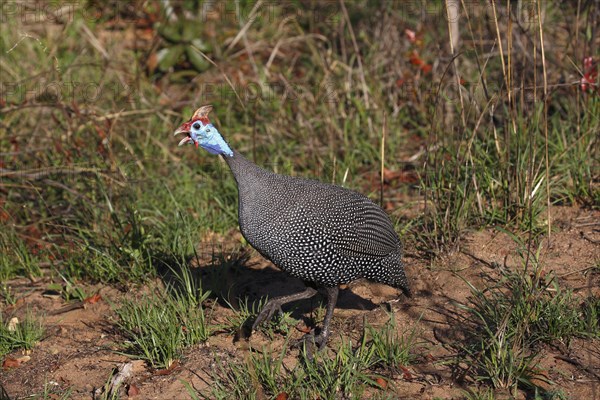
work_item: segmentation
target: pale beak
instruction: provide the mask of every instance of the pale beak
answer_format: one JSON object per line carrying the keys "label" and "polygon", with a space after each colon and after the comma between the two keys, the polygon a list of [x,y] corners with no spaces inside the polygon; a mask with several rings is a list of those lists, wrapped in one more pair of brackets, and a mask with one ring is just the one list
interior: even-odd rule
{"label": "pale beak", "polygon": [[174,132],[174,136],[178,135],[179,134],[184,133],[189,134],[189,130],[186,125],[188,124],[183,124]]}
{"label": "pale beak", "polygon": [[183,146],[181,145],[187,144],[191,142],[193,142],[193,139],[192,141],[191,137],[188,136],[184,138],[178,143],[178,146]]}
{"label": "pale beak", "polygon": [[187,123],[182,125],[174,132],[174,136],[182,133],[186,134],[186,138],[185,136],[178,144],[178,146],[181,146],[185,144],[195,144],[197,148],[198,146],[198,142],[194,141],[190,135],[189,126],[188,128]]}

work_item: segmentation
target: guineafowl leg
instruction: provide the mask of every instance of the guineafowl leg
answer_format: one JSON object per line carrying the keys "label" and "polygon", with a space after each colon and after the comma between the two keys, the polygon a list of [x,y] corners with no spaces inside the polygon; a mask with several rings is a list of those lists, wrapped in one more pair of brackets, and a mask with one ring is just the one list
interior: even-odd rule
{"label": "guineafowl leg", "polygon": [[[326,288],[328,301],[326,308],[326,312],[321,331],[316,337],[313,331],[303,337],[298,344],[303,344],[317,345],[319,349],[323,348],[329,338],[330,332],[329,326],[332,319],[335,306],[336,305],[339,291],[339,287],[330,287]],[[308,353],[308,357],[312,359],[312,351],[310,347],[306,347]]]}
{"label": "guineafowl leg", "polygon": [[325,344],[330,334],[330,330],[329,327],[337,301],[339,291],[339,287],[327,287],[327,294],[328,302],[327,304],[326,313],[321,331],[319,335],[315,339],[315,343],[319,345],[319,348],[322,348]]}
{"label": "guineafowl leg", "polygon": [[281,312],[281,306],[290,302],[309,298],[314,296],[317,292],[317,290],[311,287],[308,287],[302,292],[290,295],[282,296],[274,298],[268,301],[259,314],[253,324],[252,329],[254,332],[261,323],[271,320],[274,315],[277,311]]}

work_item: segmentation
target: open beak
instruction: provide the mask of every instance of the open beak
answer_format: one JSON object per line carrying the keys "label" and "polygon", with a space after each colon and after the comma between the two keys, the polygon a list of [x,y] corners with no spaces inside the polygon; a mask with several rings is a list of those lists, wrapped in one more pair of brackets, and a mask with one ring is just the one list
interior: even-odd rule
{"label": "open beak", "polygon": [[195,144],[196,147],[198,147],[198,142],[193,139],[190,134],[189,123],[190,122],[185,122],[187,123],[182,124],[174,133],[175,136],[179,134],[186,134],[186,138],[185,136],[179,143],[178,146],[181,146],[185,144]]}

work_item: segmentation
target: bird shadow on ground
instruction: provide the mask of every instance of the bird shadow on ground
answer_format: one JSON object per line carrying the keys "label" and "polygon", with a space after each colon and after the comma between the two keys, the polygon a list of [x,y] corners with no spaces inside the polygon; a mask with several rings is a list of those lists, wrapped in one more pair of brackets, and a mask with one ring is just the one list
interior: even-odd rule
{"label": "bird shadow on ground", "polygon": [[[158,275],[167,286],[177,289],[181,289],[181,278],[184,267],[188,270],[194,282],[205,291],[210,291],[210,296],[220,305],[227,308],[239,309],[241,301],[248,305],[257,304],[264,299],[293,294],[303,291],[306,287],[303,281],[277,269],[265,262],[255,260],[247,250],[228,252],[214,252],[209,255],[198,255],[190,256],[183,262],[172,257],[162,255],[154,258],[158,261],[154,263]],[[336,307],[340,309],[373,310],[379,306],[375,303],[358,295],[347,289],[341,289]],[[320,291],[318,295],[310,299],[297,301],[283,306],[283,311],[292,311],[292,317],[302,319],[302,315],[315,309],[321,303],[326,304],[325,294]]]}

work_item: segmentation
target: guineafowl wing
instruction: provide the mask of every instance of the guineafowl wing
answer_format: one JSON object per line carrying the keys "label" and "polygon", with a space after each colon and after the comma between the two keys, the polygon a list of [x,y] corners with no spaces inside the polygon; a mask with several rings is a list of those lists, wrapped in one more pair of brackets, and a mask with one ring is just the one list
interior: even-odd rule
{"label": "guineafowl wing", "polygon": [[400,246],[400,242],[391,222],[388,216],[382,209],[367,198],[359,193],[351,192],[352,196],[347,200],[348,203],[343,214],[345,223],[342,229],[342,234],[337,237],[336,243],[340,254],[351,256],[369,256],[384,257],[399,250]]}

